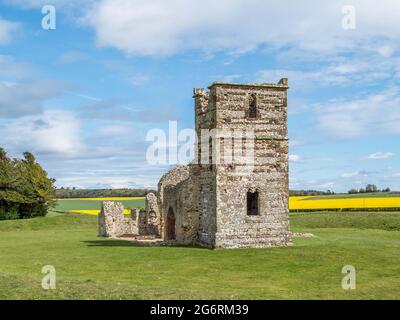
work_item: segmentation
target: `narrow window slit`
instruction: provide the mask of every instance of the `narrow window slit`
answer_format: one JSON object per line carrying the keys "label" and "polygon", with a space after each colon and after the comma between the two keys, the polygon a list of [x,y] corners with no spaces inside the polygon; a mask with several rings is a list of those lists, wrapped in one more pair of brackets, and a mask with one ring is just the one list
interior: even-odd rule
{"label": "narrow window slit", "polygon": [[247,193],[247,215],[259,215],[259,198],[258,191],[253,192],[249,191]]}
{"label": "narrow window slit", "polygon": [[253,118],[251,119],[257,118],[257,99],[256,95],[252,95],[250,98],[250,101],[248,114],[248,118]]}

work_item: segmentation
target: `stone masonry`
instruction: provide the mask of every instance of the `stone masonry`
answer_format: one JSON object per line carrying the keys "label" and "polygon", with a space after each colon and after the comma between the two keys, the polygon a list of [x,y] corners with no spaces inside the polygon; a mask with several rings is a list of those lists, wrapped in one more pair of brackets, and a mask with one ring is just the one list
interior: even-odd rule
{"label": "stone masonry", "polygon": [[[288,201],[288,178],[287,79],[283,78],[276,84],[250,84],[214,83],[207,89],[194,89],[196,144],[196,158],[188,166],[179,166],[165,174],[159,181],[157,194],[148,194],[146,198],[146,209],[135,213],[129,221],[124,218],[122,205],[105,203],[100,217],[100,234],[104,236],[116,236],[128,233],[135,235],[146,234],[162,238],[165,243],[207,246],[213,248],[263,247],[290,245],[292,236],[289,230]],[[252,155],[249,167],[249,157],[237,157],[238,150],[242,156],[247,152]],[[236,158],[246,159],[238,162]],[[242,131],[243,135],[235,136]],[[240,141],[239,148],[236,141]]]}
{"label": "stone masonry", "polygon": [[101,211],[99,215],[99,235],[106,237],[117,237],[129,234],[138,234],[138,226],[136,216],[136,210],[134,210],[133,216],[128,219],[124,217],[124,208],[122,203],[107,202],[103,202]]}

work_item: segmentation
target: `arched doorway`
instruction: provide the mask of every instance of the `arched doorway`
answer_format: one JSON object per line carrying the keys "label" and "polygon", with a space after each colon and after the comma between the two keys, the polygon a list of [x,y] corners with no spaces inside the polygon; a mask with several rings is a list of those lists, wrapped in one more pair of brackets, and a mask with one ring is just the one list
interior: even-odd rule
{"label": "arched doorway", "polygon": [[167,221],[166,225],[167,229],[167,240],[175,240],[175,217],[173,209],[170,207],[168,211],[167,217]]}

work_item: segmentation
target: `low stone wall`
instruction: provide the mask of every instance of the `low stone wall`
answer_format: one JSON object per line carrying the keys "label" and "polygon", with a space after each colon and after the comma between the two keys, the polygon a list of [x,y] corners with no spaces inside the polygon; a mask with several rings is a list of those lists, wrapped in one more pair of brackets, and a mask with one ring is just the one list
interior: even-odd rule
{"label": "low stone wall", "polygon": [[122,203],[118,202],[111,202],[107,201],[103,202],[101,212],[98,217],[99,219],[99,235],[105,237],[137,236],[152,236],[159,237],[160,233],[160,218],[157,201],[157,196],[150,192],[146,197],[146,210],[140,210],[135,208],[131,209],[131,213],[129,217],[124,214],[124,207]]}
{"label": "low stone wall", "polygon": [[132,214],[130,218],[125,218],[124,211],[124,207],[122,203],[118,202],[109,202],[107,201],[102,203],[102,208],[100,213],[98,217],[99,219],[99,235],[106,237],[119,237],[125,235],[138,235],[138,231],[137,216],[136,211]]}

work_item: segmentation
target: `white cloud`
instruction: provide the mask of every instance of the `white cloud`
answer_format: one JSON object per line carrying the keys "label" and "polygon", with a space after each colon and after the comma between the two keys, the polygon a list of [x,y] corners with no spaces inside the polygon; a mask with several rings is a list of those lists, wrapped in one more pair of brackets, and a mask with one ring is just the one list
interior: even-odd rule
{"label": "white cloud", "polygon": [[394,156],[395,154],[391,152],[377,152],[368,155],[368,159],[386,159]]}
{"label": "white cloud", "polygon": [[20,151],[24,151],[28,150],[40,154],[72,154],[81,152],[84,148],[80,140],[80,125],[79,121],[72,113],[64,111],[58,111],[57,110],[44,112],[43,114],[19,118],[2,125],[0,131],[0,139],[1,145],[10,146],[10,148]]}
{"label": "white cloud", "polygon": [[[317,3],[313,0],[296,1],[290,0],[284,2],[277,0],[264,1],[260,0],[204,0],[200,3],[195,0],[88,0],[83,2],[76,0],[2,0],[6,3],[24,8],[39,8],[46,4],[53,4],[69,15],[76,15],[74,20],[81,24],[88,25],[94,28],[98,45],[117,48],[128,54],[157,56],[174,54],[184,50],[200,49],[206,53],[222,50],[228,50],[234,53],[246,52],[264,44],[270,47],[294,47],[308,51],[319,51],[330,52],[350,49],[373,48],[383,57],[390,57],[396,51],[400,33],[398,26],[398,15],[400,4],[397,0],[382,0],[379,6],[372,0],[353,0],[351,4],[356,8],[357,22],[355,31],[342,29],[343,6],[349,4],[347,0],[333,1],[322,1]],[[376,39],[387,39],[383,44]]]}
{"label": "white cloud", "polygon": [[343,173],[341,176],[343,178],[351,178],[355,177],[359,175],[358,171],[354,172]]}
{"label": "white cloud", "polygon": [[341,177],[346,179],[353,178],[357,178],[362,179],[362,178],[370,176],[376,174],[377,172],[368,171],[364,170],[361,170],[359,171],[344,173],[341,175]]}
{"label": "white cloud", "polygon": [[55,0],[51,1],[47,0],[2,0],[7,4],[19,6],[25,8],[30,8],[41,7],[47,4],[50,4],[55,5],[57,1],[60,3],[62,3],[66,1],[64,0]]}
{"label": "white cloud", "polygon": [[64,90],[69,85],[58,80],[39,80],[35,79],[37,66],[27,63],[19,61],[10,56],[0,54],[0,118],[13,118],[42,113],[44,103],[52,99],[60,97],[64,94]]}
{"label": "white cloud", "polygon": [[224,82],[228,82],[228,83],[237,81],[241,78],[244,77],[240,74],[227,74],[229,75],[222,76],[220,81]]}
{"label": "white cloud", "polygon": [[66,52],[59,57],[57,61],[58,63],[63,64],[68,64],[84,60],[88,58],[88,57],[85,53],[76,51],[68,51],[70,52]]}
{"label": "white cloud", "polygon": [[394,46],[390,44],[385,44],[387,45],[383,45],[380,47],[378,49],[379,54],[386,58],[391,57],[395,51],[395,47]]}
{"label": "white cloud", "polygon": [[[115,175],[103,170],[99,170],[96,172],[80,172],[76,175],[68,174],[57,179],[56,184],[58,186],[84,188],[104,189],[127,188],[148,188],[150,187],[157,188],[157,182],[158,178],[151,177],[153,172],[144,176],[140,176],[132,172],[128,172],[124,174]],[[165,168],[161,168],[155,175],[160,177],[164,172]],[[144,167],[140,170],[145,173],[149,172],[149,167]]]}
{"label": "white cloud", "polygon": [[327,179],[306,179],[308,180],[302,179],[298,179],[291,176],[289,179],[290,189],[293,190],[298,190],[302,189],[311,190],[317,190],[332,189],[336,184],[335,182]]}
{"label": "white cloud", "polygon": [[166,123],[170,120],[180,120],[180,115],[175,112],[173,108],[169,106],[151,107],[147,107],[147,108],[131,106],[123,104],[117,101],[109,100],[103,100],[81,107],[80,116],[85,119],[127,122],[152,123]]}
{"label": "white cloud", "polygon": [[11,22],[6,20],[0,19],[0,45],[3,45],[8,43],[11,41],[12,37],[15,33],[20,27],[20,24],[15,22]]}
{"label": "white cloud", "polygon": [[46,5],[52,5],[56,7],[56,9],[59,8],[72,10],[83,9],[87,10],[89,8],[98,0],[87,0],[83,1],[79,0],[2,0],[4,3],[20,7],[24,9],[40,8]]}
{"label": "white cloud", "polygon": [[132,133],[133,129],[131,126],[123,125],[107,125],[109,126],[105,126],[98,129],[98,133],[103,136],[114,136],[125,135],[129,133]]}
{"label": "white cloud", "polygon": [[13,57],[5,55],[0,55],[0,69],[1,71],[0,75],[0,79],[7,80],[19,80],[28,78],[31,74],[33,69],[32,65],[28,63],[24,63],[16,61]]}
{"label": "white cloud", "polygon": [[292,162],[301,162],[302,160],[302,158],[298,155],[291,154],[290,156],[289,154],[289,161]]}
{"label": "white cloud", "polygon": [[76,92],[66,90],[65,93],[71,94],[79,98],[80,98],[91,101],[97,102],[101,102],[102,100],[100,98],[92,96],[89,95]]}
{"label": "white cloud", "polygon": [[316,129],[320,132],[339,139],[349,139],[372,135],[383,134],[400,134],[400,128],[398,124],[400,121],[400,94],[399,90],[395,88],[391,88],[376,94],[372,94],[352,100],[332,100],[326,103],[313,106],[312,109],[315,113]]}
{"label": "white cloud", "polygon": [[298,89],[318,89],[323,86],[328,87],[336,86],[340,87],[373,85],[379,82],[390,81],[394,78],[400,79],[400,59],[397,57],[389,57],[383,58],[373,50],[366,50],[363,54],[355,53],[355,57],[351,58],[338,55],[330,62],[331,57],[327,57],[324,65],[310,70],[272,69],[261,70],[256,73],[255,77],[258,82],[269,82],[273,79],[278,80],[282,77],[288,77],[290,85]]}
{"label": "white cloud", "polygon": [[29,82],[14,83],[6,82],[0,82],[0,117],[7,118],[11,118],[40,113],[42,110],[42,105],[43,101],[54,98],[62,94],[63,92],[62,84],[54,81],[33,81]]}
{"label": "white cloud", "polygon": [[322,183],[316,186],[317,188],[321,188],[323,189],[327,188],[331,188],[335,186],[335,182],[329,181],[325,183]]}
{"label": "white cloud", "polygon": [[[398,13],[400,9],[400,3],[395,0],[386,0],[378,6],[374,0],[355,0],[351,2],[356,7],[357,19],[356,30],[344,30],[341,24],[343,16],[342,11],[343,5],[347,5],[348,1],[324,1],[317,4],[312,0],[297,1],[291,0],[283,2],[276,0],[267,1],[257,0],[205,0],[200,3],[194,0],[155,0],[151,1],[141,0],[103,0],[96,3],[82,21],[87,21],[96,31],[97,41],[100,46],[112,46],[129,54],[148,55],[167,55],[176,53],[182,50],[200,49],[206,52],[226,49],[236,52],[241,52],[251,50],[265,43],[271,46],[282,46],[291,45],[308,50],[330,51],[359,47],[361,42],[370,47],[372,40],[380,37],[389,38],[391,44],[400,38],[400,31],[398,27]],[[388,47],[381,49],[382,55],[389,55],[392,50]]]}
{"label": "white cloud", "polygon": [[148,75],[140,74],[132,76],[131,76],[127,79],[129,83],[133,86],[137,86],[142,85],[148,82],[150,78],[149,77]]}

